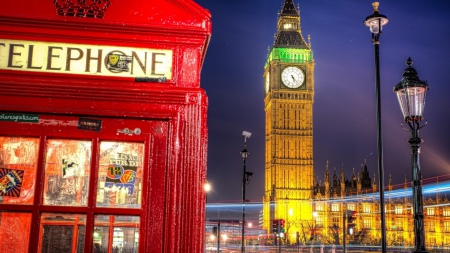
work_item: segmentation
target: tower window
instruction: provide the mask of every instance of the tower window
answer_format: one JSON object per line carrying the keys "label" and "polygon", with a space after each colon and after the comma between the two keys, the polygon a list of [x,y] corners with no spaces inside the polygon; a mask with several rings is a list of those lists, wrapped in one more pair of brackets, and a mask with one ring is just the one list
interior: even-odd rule
{"label": "tower window", "polygon": [[363,228],[371,228],[372,227],[371,224],[371,220],[369,219],[364,219],[363,222]]}
{"label": "tower window", "polygon": [[323,204],[321,203],[317,204],[316,205],[316,211],[323,211]]}
{"label": "tower window", "polygon": [[436,225],[434,221],[429,221],[428,224],[429,230],[427,231],[431,231],[434,232],[435,230]]}
{"label": "tower window", "polygon": [[293,29],[291,28],[293,27],[291,23],[287,23],[283,25],[285,26],[283,28],[287,30],[289,29]]}
{"label": "tower window", "polygon": [[444,232],[450,232],[450,222],[449,221],[445,221],[444,224]]}

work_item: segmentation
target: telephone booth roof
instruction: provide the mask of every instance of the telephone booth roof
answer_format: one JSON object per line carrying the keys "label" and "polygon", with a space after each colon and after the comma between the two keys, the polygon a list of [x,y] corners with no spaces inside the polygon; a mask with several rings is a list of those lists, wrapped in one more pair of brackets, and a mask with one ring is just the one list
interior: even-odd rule
{"label": "telephone booth roof", "polygon": [[[68,48],[74,45],[89,45],[110,46],[111,50],[115,47],[119,50],[123,48],[135,48],[170,49],[173,60],[171,74],[168,79],[169,87],[199,87],[200,69],[203,63],[211,32],[210,13],[191,0],[147,0],[127,1],[105,0],[96,1],[60,0],[30,0],[28,1],[10,1],[2,2],[0,10],[0,50],[10,50],[3,40],[10,40],[12,44],[21,44],[25,51],[32,45],[35,55],[38,47],[32,43],[23,43],[23,41],[35,41],[59,44],[66,43]],[[26,69],[28,74],[31,69],[35,75],[46,75],[35,67],[43,65],[45,70],[46,63],[29,63],[30,68]],[[15,73],[19,64],[10,63],[10,68],[0,66],[0,74],[5,71]],[[21,48],[16,47],[12,49],[16,55],[10,56],[18,61],[27,59],[18,59]],[[7,57],[3,51],[1,62],[8,62]],[[59,57],[56,53],[53,60]],[[128,81],[134,82],[134,77]],[[64,50],[60,54],[67,54]],[[66,72],[57,74],[68,74]]]}

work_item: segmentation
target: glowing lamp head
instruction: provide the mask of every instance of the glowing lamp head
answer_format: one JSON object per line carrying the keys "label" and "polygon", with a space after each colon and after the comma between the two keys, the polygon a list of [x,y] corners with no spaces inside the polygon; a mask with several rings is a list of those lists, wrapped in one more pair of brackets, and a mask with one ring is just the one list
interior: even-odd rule
{"label": "glowing lamp head", "polygon": [[389,20],[388,19],[385,15],[380,14],[378,10],[379,2],[374,2],[372,5],[374,9],[373,14],[367,17],[364,21],[364,25],[365,25],[370,28],[370,30],[373,34],[377,34],[381,33],[382,27],[387,24]]}
{"label": "glowing lamp head", "polygon": [[417,121],[416,122],[423,120],[423,115],[425,103],[426,93],[429,88],[427,82],[420,80],[417,75],[417,71],[413,68],[411,66],[413,63],[410,57],[406,62],[408,66],[403,73],[403,77],[401,81],[394,87],[394,92],[396,93],[403,115],[405,122]]}
{"label": "glowing lamp head", "polygon": [[205,192],[209,192],[211,190],[211,186],[207,181],[204,185],[204,190]]}

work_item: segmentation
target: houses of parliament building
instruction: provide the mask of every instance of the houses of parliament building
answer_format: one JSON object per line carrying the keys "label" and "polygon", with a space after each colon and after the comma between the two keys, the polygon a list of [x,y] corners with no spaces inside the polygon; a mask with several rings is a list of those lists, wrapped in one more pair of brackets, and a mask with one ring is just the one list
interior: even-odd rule
{"label": "houses of parliament building", "polygon": [[[310,39],[305,40],[301,32],[299,8],[294,5],[293,0],[285,0],[279,14],[274,44],[270,50],[264,69],[265,105],[266,123],[265,179],[265,192],[263,198],[263,226],[268,232],[269,236],[273,236],[272,229],[272,221],[281,219],[285,221],[285,243],[292,244],[298,242],[305,244],[315,241],[326,244],[342,244],[345,220],[344,215],[350,211],[356,211],[354,233],[346,236],[348,243],[371,245],[380,245],[381,232],[379,194],[374,174],[372,178],[366,164],[361,165],[360,170],[346,176],[343,167],[330,170],[327,162],[325,174],[321,180],[314,172],[313,155],[313,115],[312,110],[314,99],[314,71],[315,63]],[[414,245],[414,223],[412,205],[411,183],[405,178],[404,185],[394,186],[390,178],[385,194],[386,240],[388,246],[400,245],[408,247]],[[434,189],[433,194],[424,194],[424,214],[426,242],[427,247],[450,247],[450,202],[446,195]],[[445,178],[433,179],[436,185]]]}

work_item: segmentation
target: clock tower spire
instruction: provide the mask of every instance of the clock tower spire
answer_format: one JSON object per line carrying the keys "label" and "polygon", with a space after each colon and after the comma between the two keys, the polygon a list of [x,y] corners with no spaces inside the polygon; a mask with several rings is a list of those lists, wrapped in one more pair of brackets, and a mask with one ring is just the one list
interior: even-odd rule
{"label": "clock tower spire", "polygon": [[298,48],[311,49],[309,45],[305,41],[303,37],[301,32],[299,11],[294,6],[293,0],[285,0],[283,7],[278,20],[277,31],[276,38],[274,43],[274,47],[293,47]]}
{"label": "clock tower spire", "polygon": [[[312,221],[312,197],[314,182],[313,151],[313,124],[312,107],[314,99],[314,61],[310,43],[305,41],[301,31],[299,9],[295,7],[293,0],[285,0],[278,18],[277,29],[275,40],[264,67],[264,72],[266,127],[265,183],[264,208],[264,227],[270,230],[271,220],[284,219],[291,235],[301,231],[300,223]],[[295,238],[290,238],[290,241],[295,241]]]}

